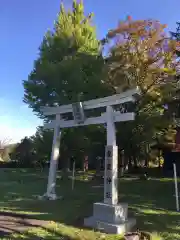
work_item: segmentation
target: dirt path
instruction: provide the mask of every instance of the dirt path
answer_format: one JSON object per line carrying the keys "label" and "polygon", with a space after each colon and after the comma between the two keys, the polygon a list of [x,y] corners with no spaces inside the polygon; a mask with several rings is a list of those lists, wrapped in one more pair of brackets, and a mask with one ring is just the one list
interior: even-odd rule
{"label": "dirt path", "polygon": [[0,212],[0,238],[8,236],[13,233],[22,233],[30,228],[37,227],[46,227],[49,222],[47,221],[39,220],[31,218],[29,217],[31,216],[21,214],[17,214],[10,212]]}

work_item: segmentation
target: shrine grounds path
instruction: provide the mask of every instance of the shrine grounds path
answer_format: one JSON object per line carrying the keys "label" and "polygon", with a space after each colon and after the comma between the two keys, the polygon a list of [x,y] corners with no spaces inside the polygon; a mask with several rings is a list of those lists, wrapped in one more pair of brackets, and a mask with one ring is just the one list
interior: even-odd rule
{"label": "shrine grounds path", "polygon": [[[20,239],[32,239],[36,240],[41,239],[50,239],[54,240],[59,239],[82,240],[109,239],[124,239],[119,236],[107,235],[83,228],[83,218],[92,214],[92,207],[94,202],[102,201],[103,195],[102,180],[99,181],[90,179],[85,181],[81,174],[76,175],[75,190],[71,191],[71,180],[60,179],[60,173],[58,173],[57,188],[58,194],[63,196],[63,199],[55,201],[41,201],[37,199],[37,195],[43,194],[45,192],[47,180],[47,172],[42,172],[33,170],[21,169],[0,169],[0,239],[7,239],[11,240]],[[172,179],[157,179],[143,180],[128,178],[119,180],[119,197],[121,202],[125,201],[129,203],[130,215],[136,217],[138,229],[142,231],[151,232],[153,240],[161,239],[160,236],[167,240],[176,240],[180,239],[180,213],[175,212],[174,184]]]}

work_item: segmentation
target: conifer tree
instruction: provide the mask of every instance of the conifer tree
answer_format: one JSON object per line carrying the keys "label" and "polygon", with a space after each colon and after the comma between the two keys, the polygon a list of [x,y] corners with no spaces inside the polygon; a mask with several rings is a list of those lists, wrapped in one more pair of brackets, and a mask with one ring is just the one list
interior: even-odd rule
{"label": "conifer tree", "polygon": [[74,0],[72,6],[72,10],[67,11],[62,3],[60,7],[60,12],[54,25],[53,31],[48,31],[43,40],[39,50],[39,58],[34,63],[34,68],[27,79],[23,82],[25,91],[24,100],[35,112],[39,113],[40,106],[53,106],[71,103],[71,102],[87,100],[101,96],[105,94],[103,89],[101,73],[104,62],[103,58],[100,52],[100,44],[96,36],[95,27],[91,25],[92,13],[85,17],[84,10],[84,6],[82,2],[78,3]]}

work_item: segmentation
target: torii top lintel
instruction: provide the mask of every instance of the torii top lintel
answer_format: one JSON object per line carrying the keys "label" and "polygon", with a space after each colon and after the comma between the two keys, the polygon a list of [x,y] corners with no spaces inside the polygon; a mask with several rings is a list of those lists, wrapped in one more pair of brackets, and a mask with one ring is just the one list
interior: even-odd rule
{"label": "torii top lintel", "polygon": [[[83,106],[85,110],[88,109],[93,109],[103,107],[116,105],[127,102],[135,101],[136,96],[140,95],[140,91],[138,87],[132,90],[129,90],[125,92],[102,98],[95,99],[83,102]],[[72,104],[67,104],[69,105],[65,105],[53,107],[41,107],[41,112],[46,116],[60,114],[71,112],[73,111],[72,106]]]}

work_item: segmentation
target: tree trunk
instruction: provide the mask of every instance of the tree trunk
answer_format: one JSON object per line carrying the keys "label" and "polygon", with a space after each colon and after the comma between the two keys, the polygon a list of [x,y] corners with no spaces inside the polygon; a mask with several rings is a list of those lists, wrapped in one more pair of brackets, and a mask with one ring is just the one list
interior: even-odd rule
{"label": "tree trunk", "polygon": [[101,159],[102,158],[98,157],[96,159],[96,174],[99,174],[101,170]]}
{"label": "tree trunk", "polygon": [[160,166],[158,166],[160,170],[161,166],[161,150],[158,150],[158,164]]}
{"label": "tree trunk", "polygon": [[128,168],[131,172],[132,168],[132,156],[128,156]]}
{"label": "tree trunk", "polygon": [[119,163],[120,161],[119,168],[119,176],[122,177],[124,176],[125,164],[125,156],[124,151],[123,149],[120,153]]}
{"label": "tree trunk", "polygon": [[145,144],[145,167],[148,168],[149,166],[149,144]]}
{"label": "tree trunk", "polygon": [[66,154],[64,154],[63,159],[63,170],[65,173],[70,172],[70,157]]}
{"label": "tree trunk", "polygon": [[133,156],[134,168],[137,168],[138,167],[138,163],[137,156],[134,154]]}
{"label": "tree trunk", "polygon": [[66,163],[66,172],[70,172],[70,157],[68,157]]}

